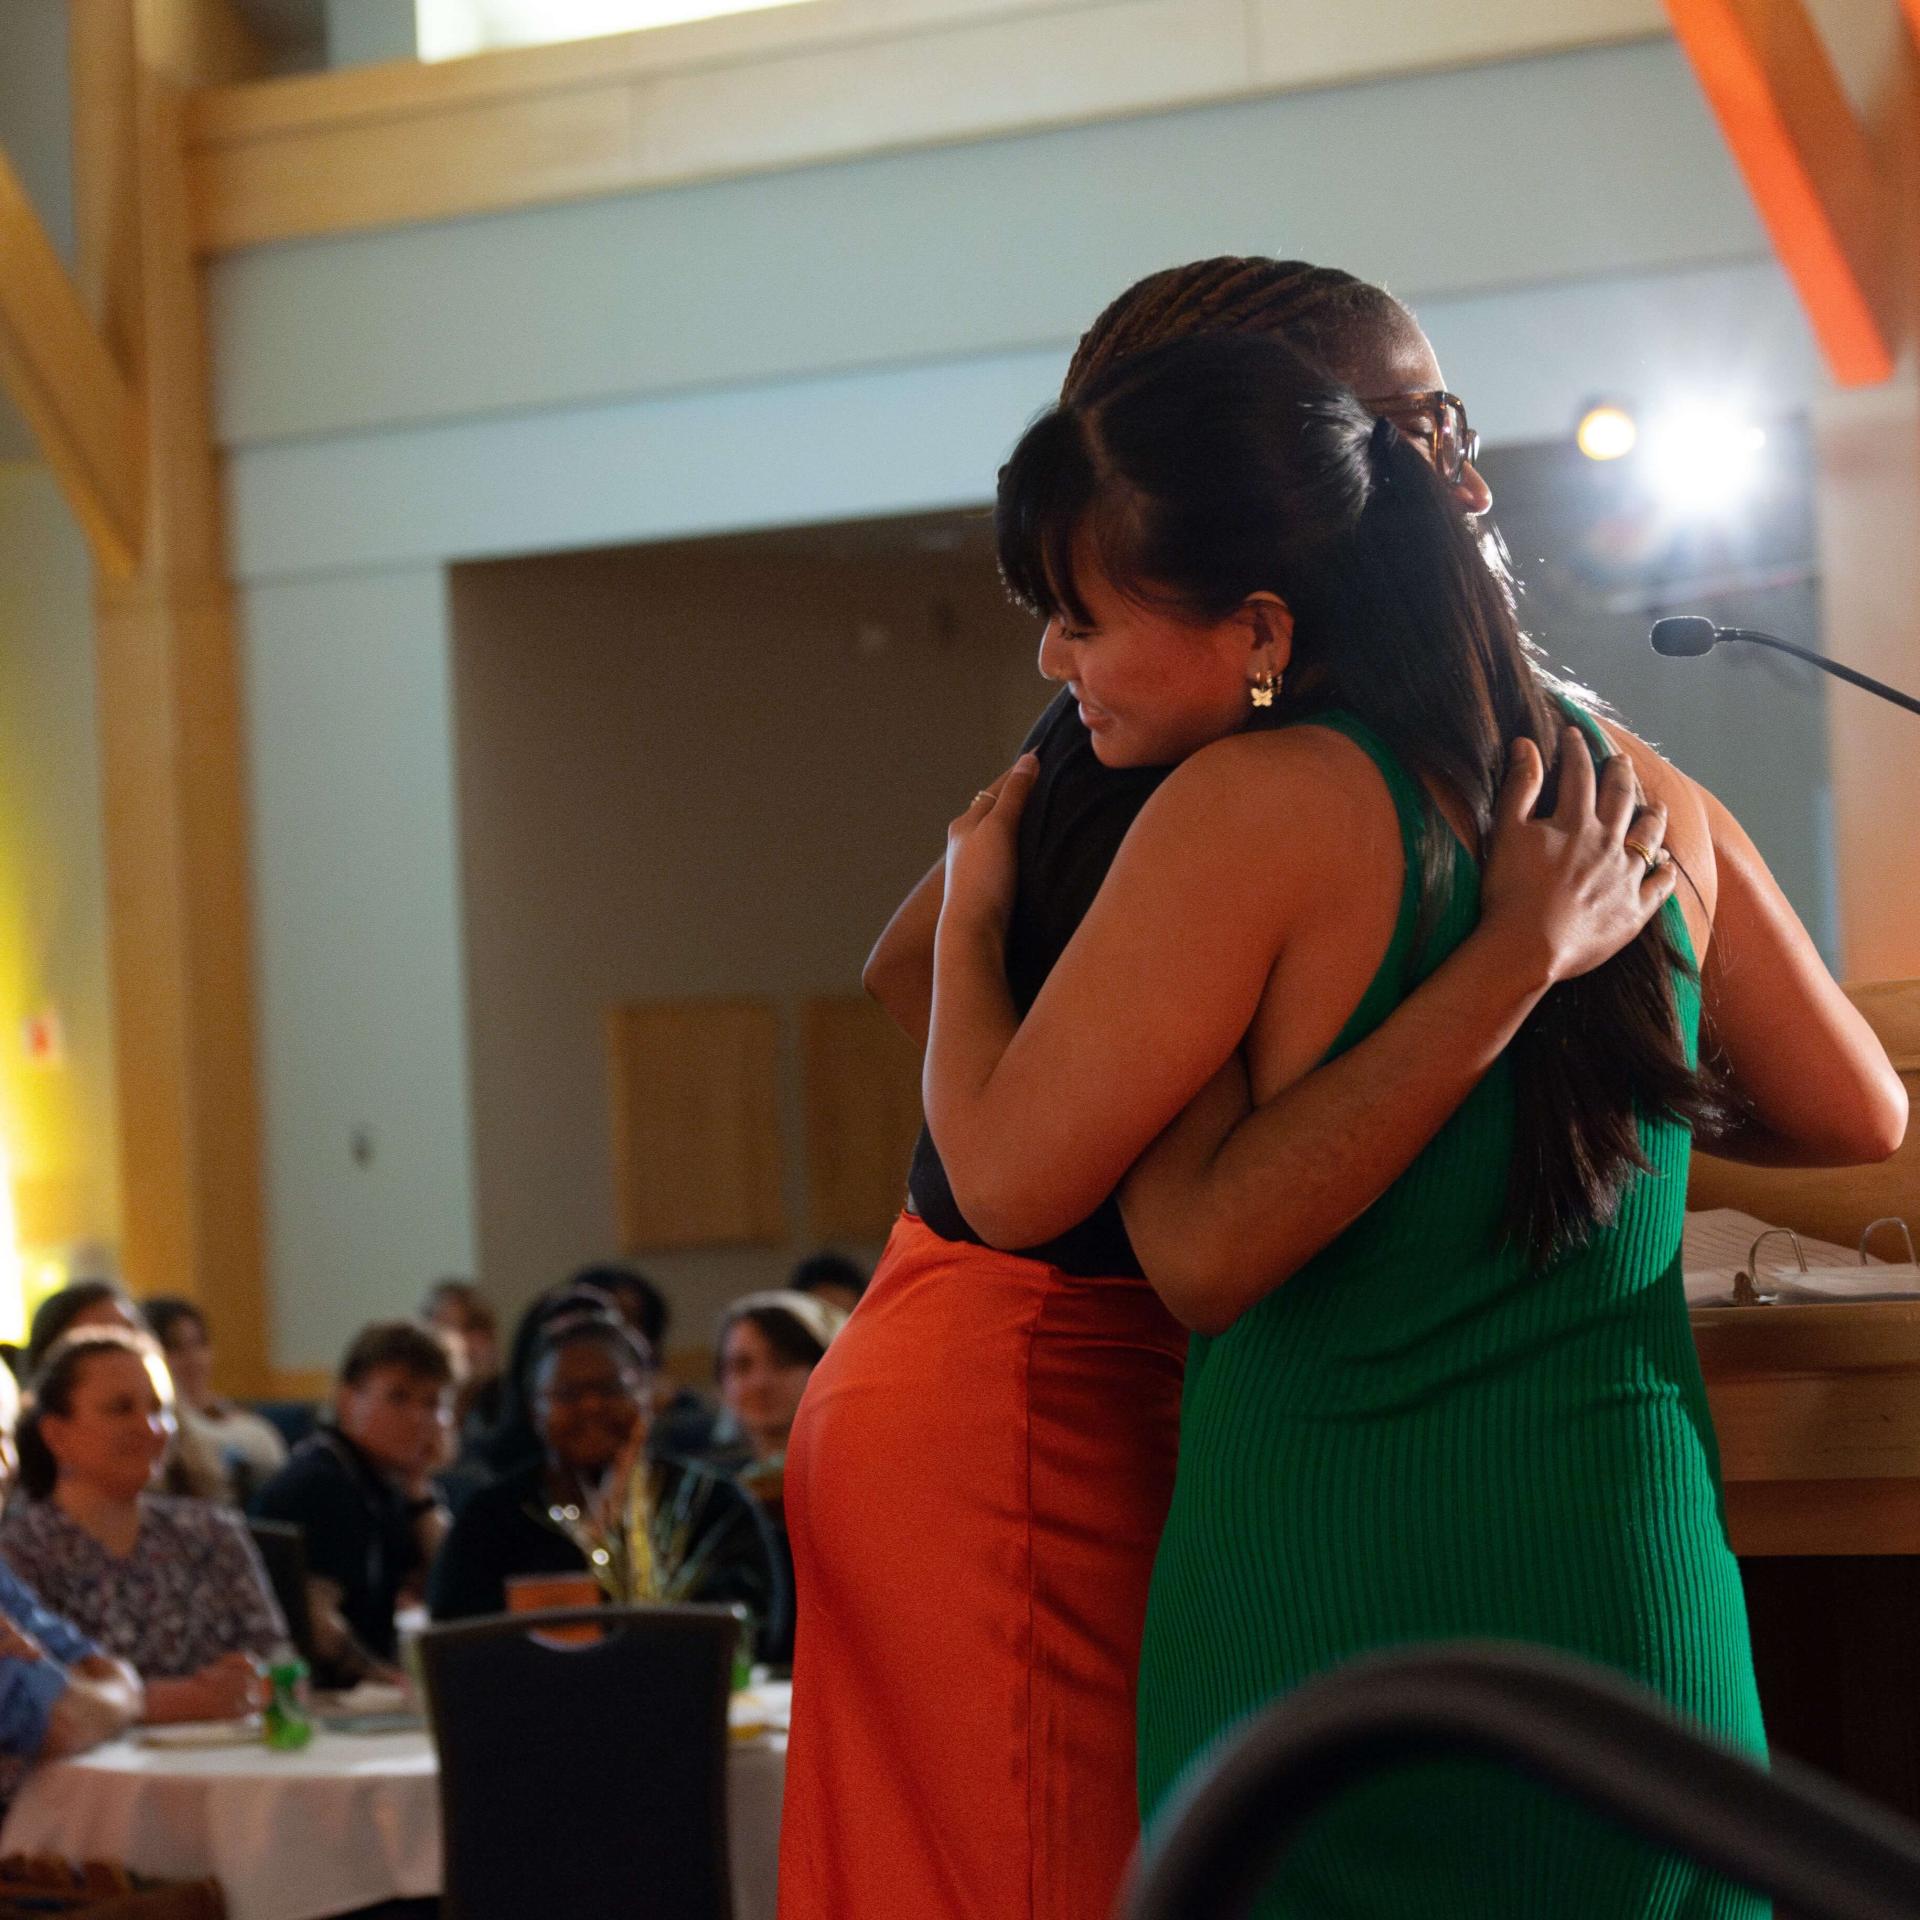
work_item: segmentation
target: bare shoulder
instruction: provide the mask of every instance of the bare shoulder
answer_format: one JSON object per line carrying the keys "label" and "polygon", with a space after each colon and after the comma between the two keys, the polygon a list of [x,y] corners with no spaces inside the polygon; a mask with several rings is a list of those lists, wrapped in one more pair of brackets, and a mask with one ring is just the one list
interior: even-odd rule
{"label": "bare shoulder", "polygon": [[1397,814],[1384,778],[1366,751],[1333,729],[1303,724],[1230,736],[1201,748],[1174,768],[1142,810],[1114,867],[1178,877],[1177,886],[1220,901],[1235,900],[1264,933],[1282,932],[1302,905],[1342,894],[1358,863],[1396,861],[1401,854]]}
{"label": "bare shoulder", "polygon": [[1156,795],[1154,805],[1165,799],[1169,813],[1194,808],[1238,817],[1255,830],[1279,828],[1296,834],[1303,822],[1312,821],[1317,837],[1383,817],[1393,819],[1392,797],[1372,756],[1349,736],[1335,728],[1306,723],[1234,734],[1200,749],[1175,768]]}
{"label": "bare shoulder", "polygon": [[1712,922],[1718,891],[1713,812],[1717,805],[1708,791],[1649,743],[1615,721],[1603,718],[1598,724],[1618,751],[1629,759],[1647,797],[1666,806],[1668,814],[1667,843],[1692,887],[1682,883],[1680,901],[1698,945]]}

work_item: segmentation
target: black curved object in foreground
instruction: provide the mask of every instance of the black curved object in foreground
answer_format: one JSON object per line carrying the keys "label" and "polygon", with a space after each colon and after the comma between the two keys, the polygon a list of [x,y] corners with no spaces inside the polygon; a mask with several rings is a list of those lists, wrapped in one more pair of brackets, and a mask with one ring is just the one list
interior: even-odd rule
{"label": "black curved object in foreground", "polygon": [[1125,1920],[1243,1920],[1305,1822],[1340,1793],[1386,1767],[1442,1757],[1502,1761],[1596,1810],[1641,1837],[1774,1899],[1801,1920],[1920,1920],[1920,1829],[1787,1760],[1767,1771],[1682,1725],[1656,1697],[1608,1672],[1542,1649],[1494,1642],[1459,1642],[1368,1657],[1304,1686],[1254,1720],[1217,1761],[1186,1785],[1134,1862],[1116,1912]]}

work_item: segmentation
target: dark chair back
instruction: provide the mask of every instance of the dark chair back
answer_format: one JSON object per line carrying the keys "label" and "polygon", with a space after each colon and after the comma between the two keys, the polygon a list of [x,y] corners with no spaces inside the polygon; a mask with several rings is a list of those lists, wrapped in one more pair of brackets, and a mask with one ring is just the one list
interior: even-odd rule
{"label": "dark chair back", "polygon": [[308,1568],[303,1529],[296,1523],[251,1519],[246,1523],[286,1622],[295,1648],[312,1669],[317,1660],[308,1583]]}
{"label": "dark chair back", "polygon": [[1598,1811],[1639,1836],[1779,1902],[1799,1920],[1920,1920],[1920,1830],[1786,1759],[1767,1769],[1700,1736],[1650,1692],[1584,1662],[1529,1646],[1460,1642],[1363,1658],[1301,1688],[1265,1711],[1184,1789],[1134,1863],[1117,1910],[1123,1920],[1241,1920],[1251,1913],[1290,1842],[1323,1804],[1383,1768],[1445,1756],[1470,1756],[1510,1764]]}
{"label": "dark chair back", "polygon": [[294,1400],[265,1400],[244,1403],[249,1409],[267,1420],[275,1427],[290,1450],[314,1431],[319,1423],[319,1409],[313,1402]]}
{"label": "dark chair back", "polygon": [[[566,1609],[430,1628],[418,1642],[428,1707],[440,1761],[445,1920],[522,1920],[541,1913],[570,1920],[731,1920],[727,1835],[728,1698],[739,1621],[729,1609],[702,1606]],[[573,1645],[548,1636],[584,1625],[599,1630],[596,1640]]]}

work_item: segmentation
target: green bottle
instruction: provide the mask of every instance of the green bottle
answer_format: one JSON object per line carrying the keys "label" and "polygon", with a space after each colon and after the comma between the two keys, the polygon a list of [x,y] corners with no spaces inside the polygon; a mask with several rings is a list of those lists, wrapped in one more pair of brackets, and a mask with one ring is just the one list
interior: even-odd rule
{"label": "green bottle", "polygon": [[264,1715],[265,1745],[274,1750],[292,1751],[304,1748],[313,1736],[313,1723],[305,1706],[309,1671],[305,1662],[294,1656],[285,1656],[276,1660],[268,1669],[269,1695]]}
{"label": "green bottle", "polygon": [[729,1608],[739,1624],[733,1659],[731,1681],[732,1691],[739,1692],[751,1685],[756,1641],[756,1627],[749,1609],[741,1602],[732,1602]]}

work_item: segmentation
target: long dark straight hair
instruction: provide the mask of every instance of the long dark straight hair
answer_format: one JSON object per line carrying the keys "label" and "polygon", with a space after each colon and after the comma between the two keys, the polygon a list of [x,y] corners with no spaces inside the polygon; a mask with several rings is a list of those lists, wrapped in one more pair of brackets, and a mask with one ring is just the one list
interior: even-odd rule
{"label": "long dark straight hair", "polygon": [[[1275,337],[1200,333],[1114,363],[1030,427],[1001,473],[995,522],[1002,573],[1015,599],[1038,614],[1091,624],[1077,569],[1089,557],[1108,584],[1137,603],[1203,624],[1221,620],[1262,590],[1280,596],[1296,623],[1281,721],[1339,707],[1363,719],[1423,784],[1457,797],[1486,841],[1512,741],[1533,739],[1549,771],[1541,811],[1553,805],[1565,712],[1519,633],[1509,599],[1444,485],[1417,449],[1337,383]],[[1674,974],[1691,968],[1657,916],[1635,941],[1600,968],[1547,994],[1510,1047],[1518,1114],[1505,1226],[1537,1267],[1551,1263],[1612,1217],[1627,1179],[1648,1166],[1638,1135],[1641,1113],[1663,1113],[1695,1126],[1719,1111],[1712,1088],[1689,1063],[1674,1000]],[[1454,840],[1428,791],[1421,851],[1421,927],[1430,931],[1450,890]]]}

